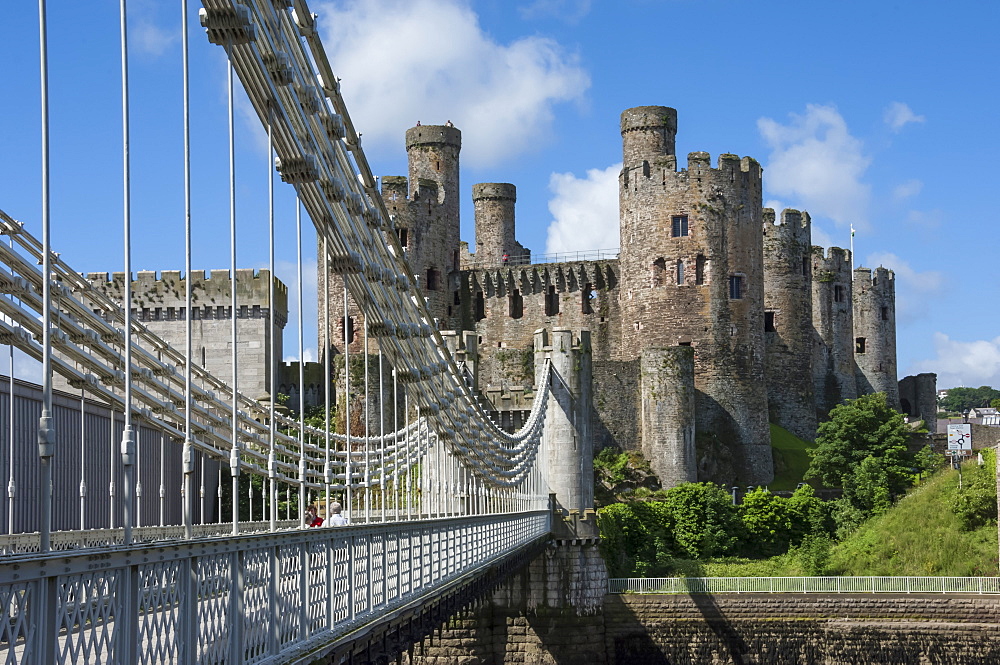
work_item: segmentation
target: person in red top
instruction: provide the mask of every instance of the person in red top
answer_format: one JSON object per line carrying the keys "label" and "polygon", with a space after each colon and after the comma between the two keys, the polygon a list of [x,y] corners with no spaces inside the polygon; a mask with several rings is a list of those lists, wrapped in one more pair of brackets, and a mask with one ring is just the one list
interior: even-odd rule
{"label": "person in red top", "polygon": [[306,507],[305,516],[305,522],[307,527],[317,527],[322,526],[324,522],[323,518],[318,516],[318,511],[316,506],[312,504]]}

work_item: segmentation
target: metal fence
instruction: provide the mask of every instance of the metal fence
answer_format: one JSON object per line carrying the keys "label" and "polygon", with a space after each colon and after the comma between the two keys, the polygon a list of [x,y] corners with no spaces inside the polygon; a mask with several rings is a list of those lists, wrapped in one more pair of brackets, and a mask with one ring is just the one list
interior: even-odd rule
{"label": "metal fence", "polygon": [[133,547],[16,557],[6,560],[0,571],[0,661],[8,665],[88,663],[120,664],[212,663],[217,665],[282,661],[329,642],[414,600],[431,595],[442,585],[472,571],[493,565],[550,532],[548,511],[531,512],[389,524],[324,528]]}
{"label": "metal fence", "polygon": [[711,577],[647,578],[609,578],[609,593],[668,594],[766,593],[949,593],[1000,594],[1000,577],[895,577],[889,576],[843,577],[830,576],[826,577]]}

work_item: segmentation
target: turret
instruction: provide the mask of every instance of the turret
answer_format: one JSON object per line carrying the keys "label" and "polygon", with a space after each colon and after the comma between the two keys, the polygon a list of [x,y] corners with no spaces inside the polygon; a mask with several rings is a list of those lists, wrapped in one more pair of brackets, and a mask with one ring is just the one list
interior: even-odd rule
{"label": "turret", "polygon": [[500,264],[503,256],[516,256],[515,218],[516,189],[514,185],[505,183],[481,183],[473,186],[473,199],[475,215],[476,263],[481,266],[495,266]]}
{"label": "turret", "polygon": [[894,408],[899,409],[899,398],[897,374],[894,273],[882,266],[874,270],[858,267],[853,272],[853,305],[854,359],[857,367],[856,378],[859,394],[886,392],[888,404]]}
{"label": "turret", "polygon": [[851,291],[851,258],[849,250],[833,247],[824,254],[823,248],[814,246],[812,260],[812,305],[813,328],[816,336],[812,366],[817,415],[820,420],[824,420],[830,409],[848,399],[856,398],[858,394],[854,373],[853,318]]}
{"label": "turret", "polygon": [[721,154],[716,168],[712,168],[709,153],[697,152],[688,155],[688,168],[677,172],[673,153],[677,113],[665,107],[639,107],[622,113],[623,154],[625,162],[620,178],[620,301],[622,316],[622,360],[636,359],[644,348],[693,345],[695,357],[697,431],[711,434],[732,448],[741,477],[710,479],[758,484],[769,482],[773,475],[769,442],[766,395],[759,388],[764,384],[763,275],[761,168],[753,158]]}
{"label": "turret", "polygon": [[816,435],[816,415],[812,373],[803,370],[811,365],[813,351],[811,277],[811,227],[809,214],[786,208],[781,214],[780,222],[776,223],[774,210],[765,208],[763,214],[764,281],[764,326],[769,420],[803,438],[811,441]]}
{"label": "turret", "polygon": [[627,109],[621,115],[620,125],[623,142],[623,166],[633,168],[641,166],[643,161],[650,162],[662,157],[675,154],[675,140],[677,129],[677,113],[675,109],[661,106],[644,106]]}

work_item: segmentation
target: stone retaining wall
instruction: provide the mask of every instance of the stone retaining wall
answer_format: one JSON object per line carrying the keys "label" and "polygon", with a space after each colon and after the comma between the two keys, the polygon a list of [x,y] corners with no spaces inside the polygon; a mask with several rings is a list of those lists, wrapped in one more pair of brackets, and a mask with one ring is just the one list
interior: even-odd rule
{"label": "stone retaining wall", "polygon": [[992,596],[853,594],[722,594],[718,595],[606,595],[601,614],[580,616],[575,610],[540,607],[525,614],[490,603],[456,619],[435,639],[416,648],[411,662],[439,665],[600,665],[652,665],[683,664],[738,665],[755,663],[849,665],[866,663],[895,664],[987,665],[1000,662],[1000,599]]}

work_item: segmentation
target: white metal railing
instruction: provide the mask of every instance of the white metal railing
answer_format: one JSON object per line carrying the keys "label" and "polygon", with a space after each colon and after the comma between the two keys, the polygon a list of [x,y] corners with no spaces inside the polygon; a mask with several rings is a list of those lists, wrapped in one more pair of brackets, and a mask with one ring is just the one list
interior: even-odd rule
{"label": "white metal railing", "polygon": [[617,594],[632,593],[642,594],[729,593],[951,593],[1000,594],[1000,577],[904,577],[882,576],[848,577],[829,576],[825,577],[688,577],[666,578],[609,578],[609,593]]}
{"label": "white metal railing", "polygon": [[144,546],[15,557],[0,569],[0,661],[8,665],[90,663],[213,663],[217,665],[284,662],[333,641],[363,625],[387,616],[393,609],[436,593],[443,585],[473,571],[494,565],[550,532],[549,511],[302,530]]}

